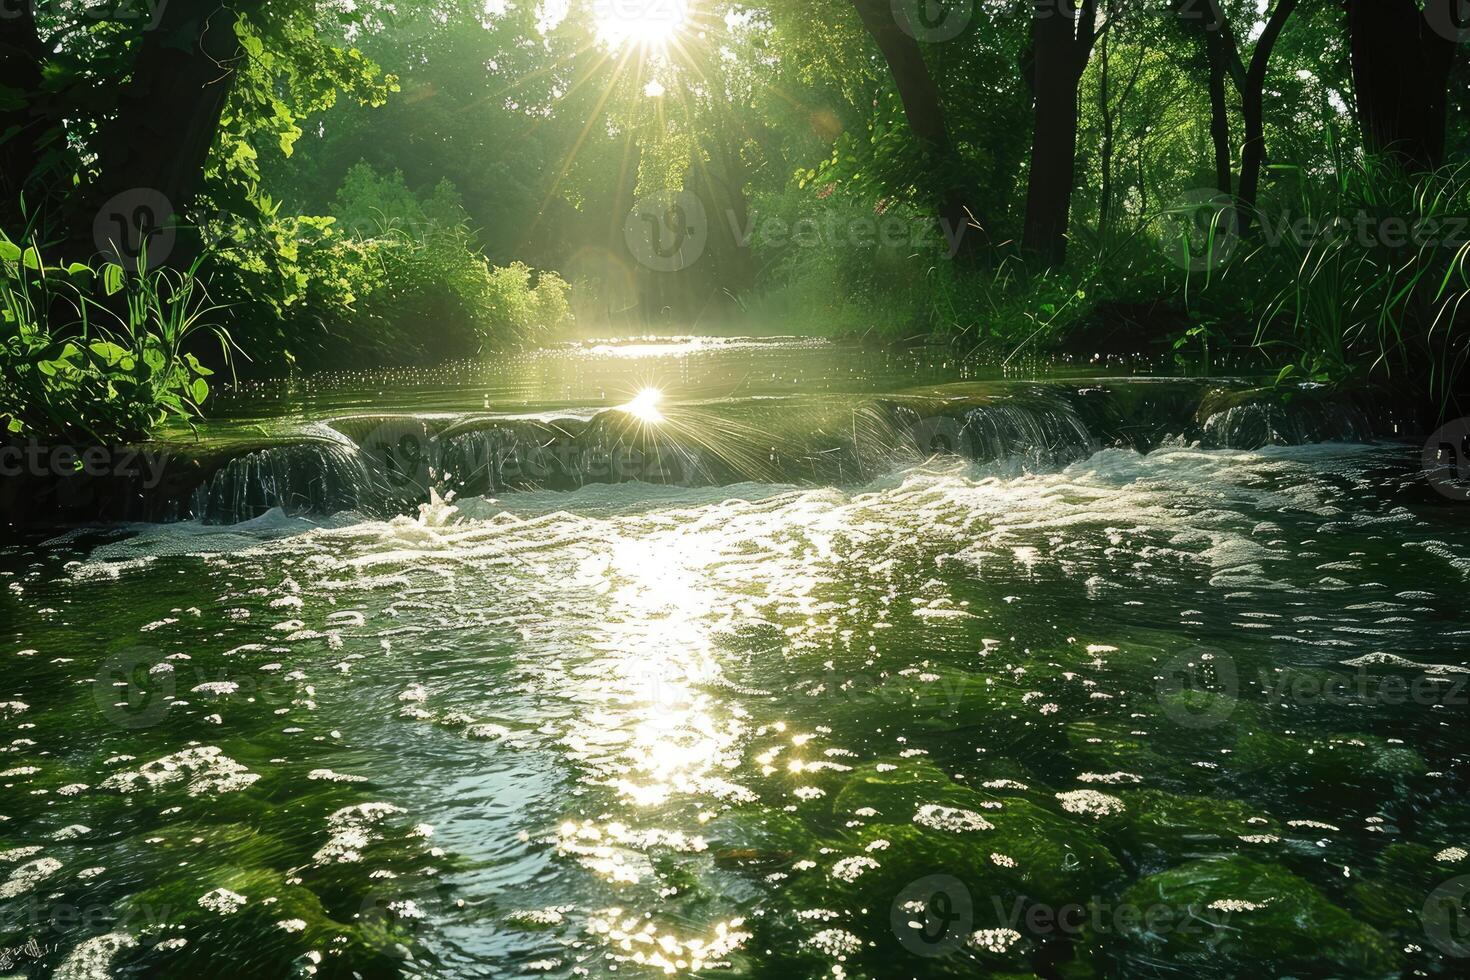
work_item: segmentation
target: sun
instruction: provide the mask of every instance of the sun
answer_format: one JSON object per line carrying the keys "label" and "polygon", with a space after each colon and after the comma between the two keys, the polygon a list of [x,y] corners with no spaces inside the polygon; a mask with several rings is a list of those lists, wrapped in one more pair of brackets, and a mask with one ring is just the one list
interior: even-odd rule
{"label": "sun", "polygon": [[690,0],[594,0],[594,16],[599,41],[611,49],[619,49],[626,45],[658,49],[669,45],[688,21]]}
{"label": "sun", "polygon": [[659,406],[663,398],[662,392],[656,388],[646,387],[639,391],[635,398],[619,408],[623,411],[645,423],[651,424],[661,422],[665,418]]}

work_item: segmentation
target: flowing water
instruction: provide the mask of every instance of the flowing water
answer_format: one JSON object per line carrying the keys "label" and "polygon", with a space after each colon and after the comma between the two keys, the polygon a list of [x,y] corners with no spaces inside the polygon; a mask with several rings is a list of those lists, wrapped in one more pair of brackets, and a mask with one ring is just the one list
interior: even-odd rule
{"label": "flowing water", "polygon": [[[434,412],[583,410],[593,423],[624,397],[644,433],[673,424],[715,461],[690,479],[618,480],[452,494],[433,460],[427,499],[371,512],[277,507],[256,473],[256,515],[78,530],[0,549],[4,635],[0,689],[0,975],[565,977],[1312,976],[1462,975],[1470,950],[1461,901],[1470,886],[1470,805],[1464,800],[1470,510],[1426,486],[1415,445],[1362,441],[1211,449],[1210,426],[1254,427],[1267,443],[1301,420],[1233,407],[1184,432],[1128,442],[1068,401],[994,401],[944,417],[888,405],[922,436],[906,455],[861,399],[956,378],[951,367],[855,368],[835,352],[776,348],[759,353],[663,351],[617,370],[604,358],[515,393],[517,407],[457,381],[426,394]],[[274,415],[337,432],[348,469],[359,466],[343,410],[407,410],[413,383],[395,390],[242,398],[240,427]],[[710,391],[713,376],[739,377],[740,390]],[[598,372],[634,381],[610,396]],[[1075,381],[1069,394],[1127,384]]]}

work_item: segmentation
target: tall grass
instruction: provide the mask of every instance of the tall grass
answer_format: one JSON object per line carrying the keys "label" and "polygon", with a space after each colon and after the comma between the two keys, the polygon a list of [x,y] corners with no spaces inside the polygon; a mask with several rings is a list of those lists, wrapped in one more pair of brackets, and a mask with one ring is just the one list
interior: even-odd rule
{"label": "tall grass", "polygon": [[1451,412],[1463,405],[1467,363],[1470,359],[1470,165],[1460,165],[1409,179],[1386,164],[1371,159],[1343,164],[1328,180],[1297,175],[1294,194],[1278,204],[1280,211],[1256,216],[1253,246],[1238,259],[1243,281],[1257,284],[1264,298],[1255,338],[1260,345],[1283,351],[1291,364],[1314,376],[1374,382]]}

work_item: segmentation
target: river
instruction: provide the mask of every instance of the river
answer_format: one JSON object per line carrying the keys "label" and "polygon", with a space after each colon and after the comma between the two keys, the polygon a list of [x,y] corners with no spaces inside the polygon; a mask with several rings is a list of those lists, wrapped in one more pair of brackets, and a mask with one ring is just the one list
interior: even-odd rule
{"label": "river", "polygon": [[[855,352],[809,341],[683,341],[577,347],[481,369],[261,387],[235,395],[207,440],[308,439],[317,455],[282,463],[297,448],[253,448],[174,503],[178,520],[52,531],[1,547],[0,934],[10,972],[62,976],[781,977],[1459,975],[1469,951],[1460,902],[1470,885],[1470,808],[1465,799],[1470,507],[1434,492],[1421,474],[1419,445],[1359,436],[1359,420],[1228,407],[1206,417],[1153,407],[1201,384],[1113,378],[1077,367],[1045,381],[978,376],[946,358]],[[522,447],[513,467],[489,463],[508,431]],[[524,449],[554,450],[563,438],[574,450],[536,468]],[[449,436],[480,433],[475,467]],[[619,461],[605,432],[638,444]],[[594,429],[602,470],[584,455]]]}

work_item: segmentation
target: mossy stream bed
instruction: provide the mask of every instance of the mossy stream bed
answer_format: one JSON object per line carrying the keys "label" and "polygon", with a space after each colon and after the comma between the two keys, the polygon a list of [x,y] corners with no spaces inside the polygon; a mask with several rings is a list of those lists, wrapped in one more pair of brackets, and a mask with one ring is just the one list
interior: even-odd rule
{"label": "mossy stream bed", "polygon": [[1417,446],[1385,441],[1218,449],[1182,437],[1139,448],[1101,439],[1066,458],[914,458],[850,480],[766,480],[690,486],[614,483],[438,499],[393,515],[270,512],[243,523],[134,524],[84,528],[0,547],[0,976],[849,977],[1456,976],[1470,963],[1462,899],[1470,890],[1469,663],[1470,509],[1425,482]]}

